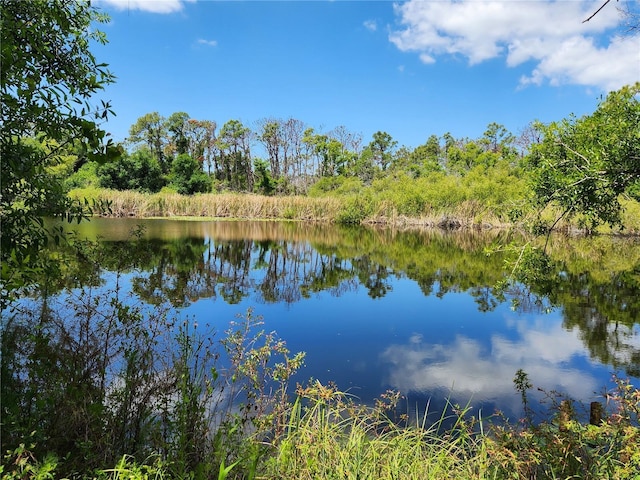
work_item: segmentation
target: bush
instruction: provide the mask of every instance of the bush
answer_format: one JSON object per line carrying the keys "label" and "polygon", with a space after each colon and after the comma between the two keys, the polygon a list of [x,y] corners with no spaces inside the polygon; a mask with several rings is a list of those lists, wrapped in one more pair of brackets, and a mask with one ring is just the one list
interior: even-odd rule
{"label": "bush", "polygon": [[174,159],[171,166],[171,175],[170,173],[171,185],[181,194],[190,195],[196,193],[206,193],[211,191],[212,183],[211,179],[206,173],[202,171],[201,165],[198,161],[187,154],[181,154]]}
{"label": "bush", "polygon": [[328,193],[336,191],[340,187],[341,187],[346,180],[346,178],[342,176],[336,176],[332,177],[322,177],[309,188],[308,195],[312,197],[316,197],[325,195]]}
{"label": "bush", "polygon": [[255,188],[256,192],[268,196],[273,194],[276,190],[278,185],[278,181],[272,177],[268,161],[260,159],[254,159],[254,169],[256,177]]}
{"label": "bush", "polygon": [[98,165],[96,162],[87,162],[69,177],[65,181],[64,185],[67,190],[79,188],[95,187],[99,186],[100,181],[97,173]]}
{"label": "bush", "polygon": [[157,192],[166,184],[166,180],[163,175],[159,162],[154,158],[149,150],[142,149],[135,152],[131,155],[124,155],[118,160],[100,166],[97,171],[99,179],[100,186],[117,190],[134,190],[153,193]]}
{"label": "bush", "polygon": [[336,218],[336,222],[342,224],[347,224],[351,225],[360,223],[373,213],[373,200],[368,196],[353,196],[345,199],[343,206]]}

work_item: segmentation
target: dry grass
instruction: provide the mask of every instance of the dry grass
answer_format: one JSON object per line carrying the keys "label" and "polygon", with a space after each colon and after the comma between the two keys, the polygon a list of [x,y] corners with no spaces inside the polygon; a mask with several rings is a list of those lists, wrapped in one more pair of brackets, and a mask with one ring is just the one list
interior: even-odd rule
{"label": "dry grass", "polygon": [[[398,207],[391,201],[383,199],[376,200],[353,197],[265,196],[253,194],[228,193],[187,196],[171,192],[148,194],[132,191],[119,191],[104,189],[76,189],[69,194],[74,198],[106,202],[110,204],[110,211],[96,212],[105,216],[147,218],[161,217],[168,218],[175,217],[205,219],[287,220],[326,223],[356,223],[414,228],[473,229],[502,229],[517,226],[505,219],[503,214],[476,200],[464,200],[455,205],[436,208],[427,205],[418,215],[407,215],[398,213]],[[621,233],[640,234],[640,202],[622,198],[623,211],[622,218],[625,228]],[[582,233],[586,232],[578,217],[569,220],[563,219],[554,226],[557,231]],[[557,209],[548,207],[539,218],[548,225],[552,225],[559,214]],[[535,213],[532,211],[518,221],[531,222]],[[612,233],[610,227],[601,227],[597,230],[602,233]],[[614,229],[613,233],[618,233],[619,229]]]}
{"label": "dry grass", "polygon": [[105,190],[76,190],[70,193],[73,197],[104,201],[110,203],[110,212],[102,212],[106,215],[118,217],[136,217],[140,218],[159,217],[233,218],[240,219],[278,219],[329,222],[335,219],[340,209],[340,201],[334,198],[312,198],[296,196],[272,197],[250,194],[205,194],[186,196],[175,193],[146,194],[132,191]]}

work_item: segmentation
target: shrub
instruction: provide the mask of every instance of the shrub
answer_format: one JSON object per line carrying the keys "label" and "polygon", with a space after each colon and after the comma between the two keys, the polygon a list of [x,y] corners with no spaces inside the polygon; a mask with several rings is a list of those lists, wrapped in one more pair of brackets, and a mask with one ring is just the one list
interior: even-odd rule
{"label": "shrub", "polygon": [[135,190],[154,193],[158,191],[165,185],[166,181],[164,177],[159,163],[152,155],[148,149],[140,149],[130,155],[123,155],[120,159],[100,166],[97,171],[99,179],[100,186],[117,190]]}
{"label": "shrub", "polygon": [[343,205],[336,217],[336,222],[342,224],[359,224],[373,213],[373,201],[367,196],[354,196],[352,197],[348,197],[344,200]]}
{"label": "shrub", "polygon": [[206,193],[211,191],[212,182],[210,177],[206,173],[202,171],[201,165],[198,161],[187,154],[180,154],[172,161],[170,177],[172,186],[176,189],[178,193],[189,195],[196,193]]}
{"label": "shrub", "polygon": [[98,167],[97,162],[88,162],[83,165],[66,180],[64,185],[67,190],[71,189],[93,187],[98,187],[100,182],[97,171]]}
{"label": "shrub", "polygon": [[342,176],[331,176],[329,177],[322,177],[309,188],[308,195],[312,197],[316,197],[325,195],[336,190],[345,182],[346,178]]}

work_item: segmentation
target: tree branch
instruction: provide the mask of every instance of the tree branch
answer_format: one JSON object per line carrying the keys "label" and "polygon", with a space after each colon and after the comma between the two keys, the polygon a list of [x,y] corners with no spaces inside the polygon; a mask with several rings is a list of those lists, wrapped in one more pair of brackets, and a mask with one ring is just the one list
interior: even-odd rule
{"label": "tree branch", "polygon": [[606,0],[594,13],[581,23],[585,23],[589,21],[597,15],[610,1],[611,0]]}

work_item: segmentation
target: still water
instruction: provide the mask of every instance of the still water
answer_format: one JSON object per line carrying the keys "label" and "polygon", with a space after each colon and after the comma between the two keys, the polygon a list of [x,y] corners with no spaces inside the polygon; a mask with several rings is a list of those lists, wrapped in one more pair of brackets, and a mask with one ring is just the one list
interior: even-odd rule
{"label": "still water", "polygon": [[106,255],[99,273],[108,284],[116,269],[125,272],[121,279],[137,300],[151,304],[169,302],[177,315],[191,322],[224,332],[230,321],[250,308],[263,317],[265,330],[275,330],[293,352],[306,351],[305,365],[294,379],[302,383],[311,377],[324,383],[332,381],[367,404],[388,389],[398,390],[405,396],[404,405],[411,411],[428,409],[438,416],[446,400],[482,410],[485,417],[499,409],[512,418],[521,415],[520,397],[512,383],[517,369],[526,371],[535,387],[562,392],[586,404],[599,399],[615,374],[640,384],[640,242],[636,239],[553,239],[551,252],[556,270],[550,279],[500,292],[493,288],[506,273],[503,253],[485,254],[488,247],[512,242],[506,233],[448,233],[436,231],[405,232],[388,229],[350,228],[270,222],[203,222],[172,220],[96,219],[75,228],[80,238],[99,239]]}

